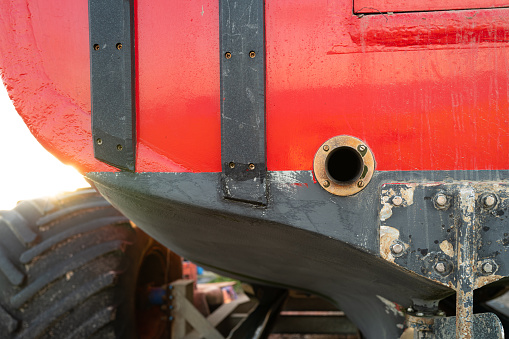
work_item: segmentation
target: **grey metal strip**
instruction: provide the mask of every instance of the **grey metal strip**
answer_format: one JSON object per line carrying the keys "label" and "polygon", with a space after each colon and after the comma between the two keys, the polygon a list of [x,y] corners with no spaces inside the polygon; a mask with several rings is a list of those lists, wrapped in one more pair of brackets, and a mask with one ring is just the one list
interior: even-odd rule
{"label": "grey metal strip", "polygon": [[136,143],[135,126],[135,75],[134,32],[134,9],[132,0],[89,0],[89,19],[91,74],[92,122],[92,132],[94,143],[94,156],[99,160],[121,169],[131,171],[135,171],[135,147]]}
{"label": "grey metal strip", "polygon": [[265,56],[264,21],[264,0],[219,0],[220,18],[221,102],[221,141],[222,185],[225,198],[237,200],[263,205],[267,204],[266,187],[266,152],[265,129]]}

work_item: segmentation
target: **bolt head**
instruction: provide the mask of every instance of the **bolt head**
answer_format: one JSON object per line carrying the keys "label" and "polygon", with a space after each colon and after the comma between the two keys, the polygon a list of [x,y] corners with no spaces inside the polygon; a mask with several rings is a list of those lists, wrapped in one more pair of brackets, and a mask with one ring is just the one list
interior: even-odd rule
{"label": "bolt head", "polygon": [[444,273],[446,270],[445,264],[442,262],[438,262],[435,266],[435,270],[440,273]]}
{"label": "bolt head", "polygon": [[391,246],[391,251],[395,254],[401,254],[403,252],[404,248],[402,244],[400,243],[396,243]]}
{"label": "bolt head", "polygon": [[494,195],[490,194],[485,197],[483,202],[485,206],[489,208],[494,206],[496,202],[496,199]]}
{"label": "bolt head", "polygon": [[392,200],[393,205],[396,206],[400,206],[402,204],[403,200],[401,196],[394,196]]}
{"label": "bolt head", "polygon": [[493,271],[493,265],[491,263],[487,262],[488,263],[483,264],[482,268],[485,273],[492,273]]}
{"label": "bolt head", "polygon": [[447,198],[445,194],[440,193],[435,196],[435,201],[437,205],[437,206],[441,207],[445,207],[447,203]]}
{"label": "bolt head", "polygon": [[323,148],[323,150],[327,152],[328,150],[329,152],[329,148],[330,149],[328,145],[324,145]]}
{"label": "bolt head", "polygon": [[327,180],[326,179],[323,183],[324,188],[325,187],[329,187],[330,186],[330,182]]}

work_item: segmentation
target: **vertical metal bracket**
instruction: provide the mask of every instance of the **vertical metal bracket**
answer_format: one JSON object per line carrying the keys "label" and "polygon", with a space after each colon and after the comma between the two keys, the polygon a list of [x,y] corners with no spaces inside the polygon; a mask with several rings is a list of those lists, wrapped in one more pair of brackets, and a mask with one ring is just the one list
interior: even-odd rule
{"label": "vertical metal bracket", "polygon": [[265,205],[267,201],[266,192],[266,151],[265,128],[265,69],[264,0],[219,0],[220,20],[221,112],[221,141],[222,185],[224,197],[256,204]]}
{"label": "vertical metal bracket", "polygon": [[135,76],[134,33],[134,8],[132,0],[89,0],[90,65],[91,75],[92,123],[92,132],[94,144],[94,156],[99,160],[121,169],[131,171],[135,171],[135,148],[136,144],[135,125]]}

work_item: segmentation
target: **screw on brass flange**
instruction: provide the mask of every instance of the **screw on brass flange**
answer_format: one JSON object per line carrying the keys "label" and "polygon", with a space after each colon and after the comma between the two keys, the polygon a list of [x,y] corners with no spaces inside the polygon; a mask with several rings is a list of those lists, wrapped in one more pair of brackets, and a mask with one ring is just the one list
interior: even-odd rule
{"label": "screw on brass flange", "polygon": [[363,187],[364,186],[364,182],[361,180],[360,179],[357,183],[358,188],[359,187]]}
{"label": "screw on brass flange", "polygon": [[329,187],[330,186],[330,182],[327,180],[326,179],[323,183],[324,188],[325,187]]}
{"label": "screw on brass flange", "polygon": [[233,55],[229,52],[227,52],[226,51],[225,56],[226,59],[230,59],[232,56]]}
{"label": "screw on brass flange", "polygon": [[366,150],[366,146],[364,145],[360,145],[359,144],[358,149],[360,152],[364,152]]}
{"label": "screw on brass flange", "polygon": [[328,145],[324,145],[323,148],[323,150],[327,152],[328,150],[329,152],[329,148],[330,149]]}

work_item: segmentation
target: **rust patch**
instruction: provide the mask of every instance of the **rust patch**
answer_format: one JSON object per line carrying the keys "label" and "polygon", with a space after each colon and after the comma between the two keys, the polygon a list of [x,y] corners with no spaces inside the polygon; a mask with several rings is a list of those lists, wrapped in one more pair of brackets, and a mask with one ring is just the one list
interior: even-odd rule
{"label": "rust patch", "polygon": [[409,206],[413,204],[413,202],[414,192],[417,186],[418,185],[407,185],[408,188],[404,189],[401,189],[400,194],[403,199],[403,203],[407,206]]}
{"label": "rust patch", "polygon": [[[388,226],[380,226],[380,254],[382,258],[389,261],[393,263],[395,258],[391,251],[391,245],[393,245],[395,241],[399,240],[400,233],[398,229]],[[407,244],[402,243],[406,249],[409,248]]]}
{"label": "rust patch", "polygon": [[384,203],[382,209],[381,209],[379,217],[381,221],[385,221],[391,217],[392,215],[392,204],[386,203]]}
{"label": "rust patch", "polygon": [[477,278],[474,284],[474,289],[477,289],[494,282],[499,280],[503,278],[503,276],[497,275],[490,275],[488,276],[481,276]]}
{"label": "rust patch", "polygon": [[444,240],[439,245],[441,250],[448,256],[452,258],[454,257],[454,248],[452,244],[446,240]]}

